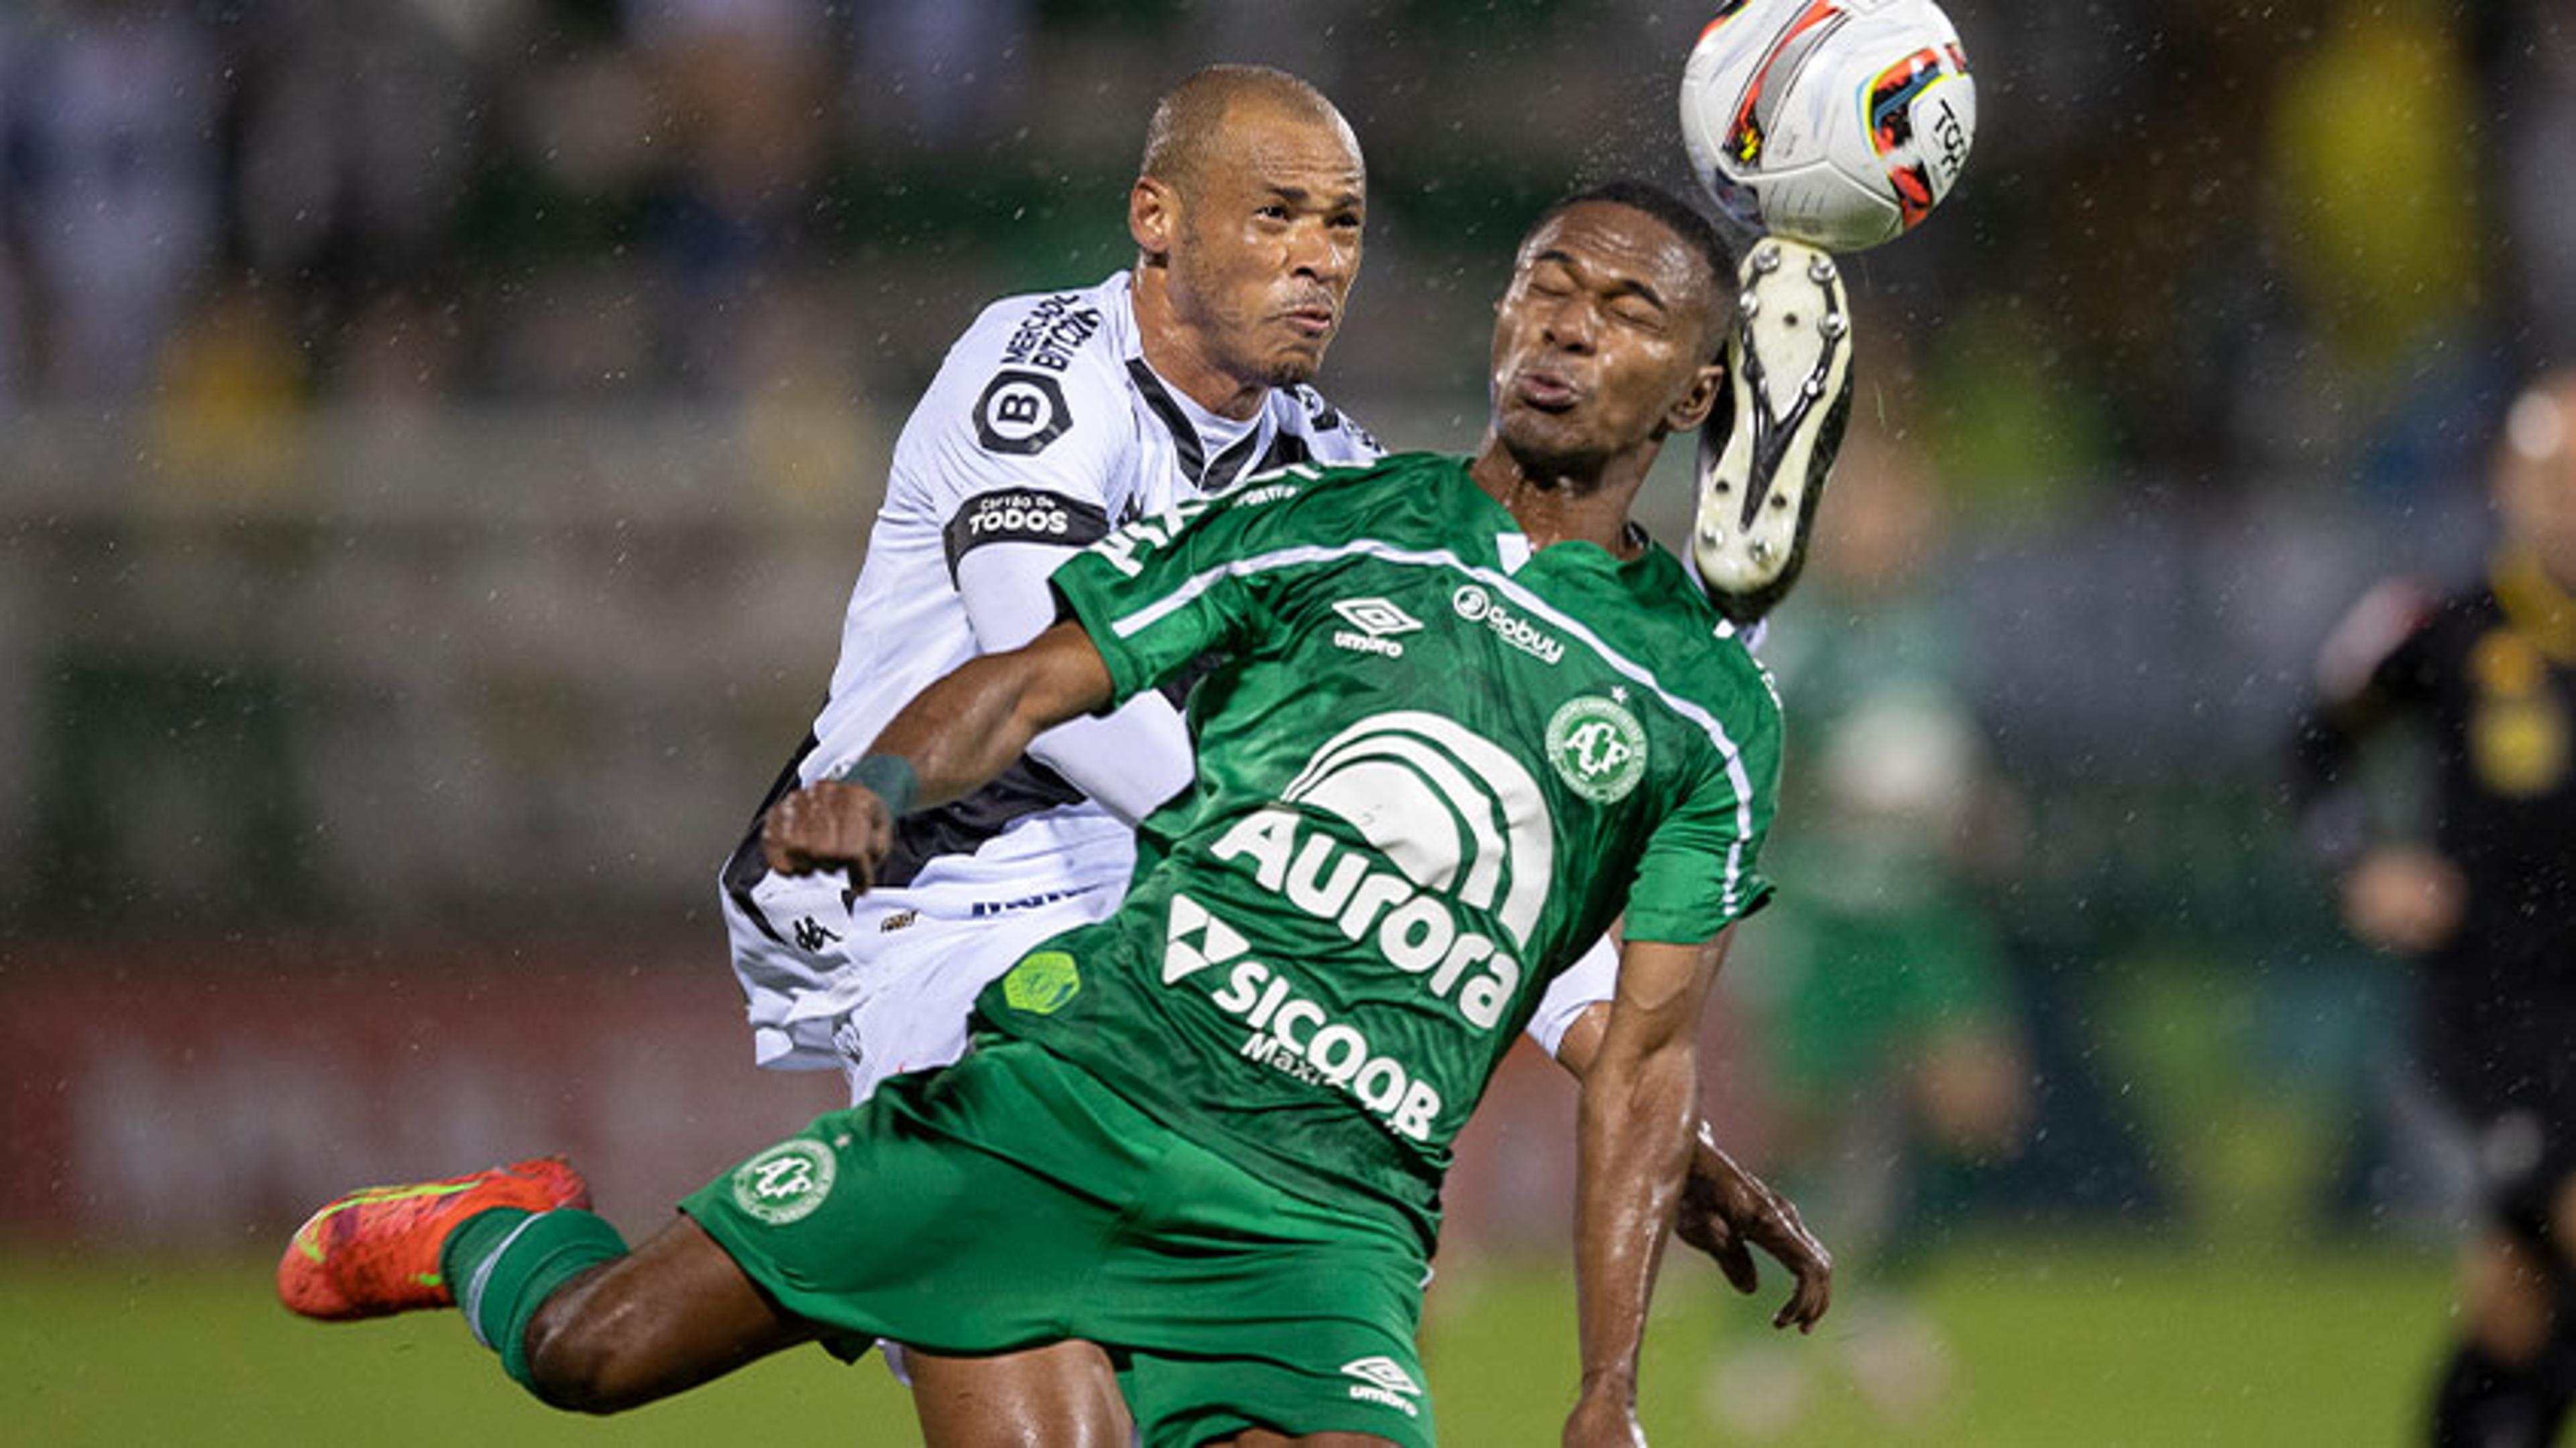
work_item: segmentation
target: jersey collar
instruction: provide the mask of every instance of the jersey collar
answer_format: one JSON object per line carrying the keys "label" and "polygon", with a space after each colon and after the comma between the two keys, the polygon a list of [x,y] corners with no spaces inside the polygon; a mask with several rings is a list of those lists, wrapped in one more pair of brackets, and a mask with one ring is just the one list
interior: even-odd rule
{"label": "jersey collar", "polygon": [[1268,394],[1251,419],[1236,421],[1210,412],[1156,374],[1142,353],[1141,326],[1135,322],[1133,280],[1128,281],[1126,300],[1129,316],[1124,364],[1132,384],[1149,412],[1169,433],[1181,475],[1193,488],[1206,493],[1223,492],[1254,469],[1247,465],[1278,451],[1275,441],[1280,428]]}

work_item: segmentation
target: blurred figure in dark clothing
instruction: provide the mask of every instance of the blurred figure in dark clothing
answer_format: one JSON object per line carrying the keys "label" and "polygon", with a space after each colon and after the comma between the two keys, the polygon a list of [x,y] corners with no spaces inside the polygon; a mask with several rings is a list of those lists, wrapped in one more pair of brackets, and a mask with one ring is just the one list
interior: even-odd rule
{"label": "blurred figure in dark clothing", "polygon": [[[2437,1391],[2432,1440],[2441,1445],[2545,1445],[2555,1441],[2576,1385],[2576,983],[2576,370],[2543,377],[2511,407],[2492,473],[2501,533],[2486,580],[2443,598],[2403,581],[2377,587],[2330,638],[2319,666],[2319,691],[2296,736],[2294,791],[2309,837],[2341,873],[2344,919],[2363,942],[2420,960],[2418,1055],[2431,1083],[2470,1134],[2489,1219],[2464,1259],[2464,1335]],[[2421,736],[2426,826],[2412,838],[2374,829],[2358,770],[2362,749],[2387,726],[2403,723]]]}

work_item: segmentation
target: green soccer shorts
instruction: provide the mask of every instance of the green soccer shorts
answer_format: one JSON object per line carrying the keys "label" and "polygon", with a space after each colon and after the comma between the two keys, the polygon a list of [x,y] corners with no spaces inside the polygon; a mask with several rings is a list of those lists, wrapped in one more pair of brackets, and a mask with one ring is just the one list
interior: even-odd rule
{"label": "green soccer shorts", "polygon": [[891,1079],[864,1105],[827,1114],[688,1197],[681,1205],[778,1304],[843,1341],[876,1336],[941,1353],[991,1353],[1079,1337],[1108,1350],[1147,1448],[1198,1443],[1258,1426],[1292,1433],[1361,1432],[1428,1448],[1436,1434],[1414,1342],[1427,1266],[1418,1238],[1392,1207],[1379,1211],[1363,1198],[1337,1208],[1288,1193],[1161,1125],[1090,1076],[1031,1043],[987,1038],[957,1066]]}

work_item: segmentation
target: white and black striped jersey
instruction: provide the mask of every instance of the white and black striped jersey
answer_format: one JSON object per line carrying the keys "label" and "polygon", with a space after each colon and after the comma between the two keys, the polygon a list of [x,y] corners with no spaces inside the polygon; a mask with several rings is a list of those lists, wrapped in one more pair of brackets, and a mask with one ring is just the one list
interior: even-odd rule
{"label": "white and black striped jersey", "polygon": [[[1129,276],[1124,271],[1089,289],[1013,297],[988,306],[952,349],[898,438],[887,488],[847,610],[829,696],[803,745],[762,805],[853,762],[907,700],[973,656],[1023,645],[1054,618],[1046,577],[1061,561],[1122,523],[1294,462],[1367,462],[1383,453],[1376,440],[1304,385],[1274,390],[1250,420],[1219,418],[1158,378],[1142,357]],[[1052,730],[993,785],[953,804],[908,815],[865,913],[879,921],[992,909],[1125,883],[1134,855],[1129,823],[1189,780],[1189,750],[1177,713],[1164,699],[1139,699],[1116,715]],[[852,993],[850,954],[870,948],[847,919],[810,918],[772,919],[755,825],[723,872],[736,956],[764,1063],[831,1065],[830,1023]],[[1006,875],[1010,899],[984,900]]]}

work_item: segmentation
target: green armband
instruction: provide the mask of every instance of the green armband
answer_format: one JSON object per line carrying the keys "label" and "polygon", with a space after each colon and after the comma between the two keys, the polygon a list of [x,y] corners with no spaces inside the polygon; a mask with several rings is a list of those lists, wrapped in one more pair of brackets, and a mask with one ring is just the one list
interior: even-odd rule
{"label": "green armband", "polygon": [[836,780],[867,787],[884,801],[892,818],[900,819],[911,811],[918,793],[918,779],[912,764],[902,756],[870,753],[833,774]]}

